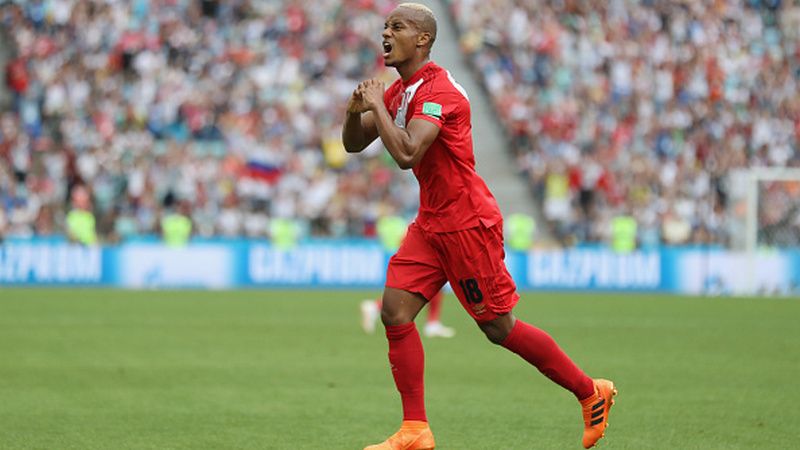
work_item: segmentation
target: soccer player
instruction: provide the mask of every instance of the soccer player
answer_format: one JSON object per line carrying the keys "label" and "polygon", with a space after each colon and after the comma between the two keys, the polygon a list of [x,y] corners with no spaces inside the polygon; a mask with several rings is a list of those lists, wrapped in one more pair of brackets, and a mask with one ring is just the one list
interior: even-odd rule
{"label": "soccer player", "polygon": [[395,68],[401,77],[386,90],[378,80],[367,80],[359,84],[349,100],[342,135],[347,152],[359,152],[378,137],[401,169],[412,169],[420,185],[420,206],[416,220],[410,225],[404,241],[389,263],[381,316],[388,340],[390,367],[402,401],[403,419],[400,430],[382,443],[366,448],[419,450],[435,448],[434,438],[427,421],[424,403],[424,357],[422,344],[413,320],[429,298],[449,280],[461,303],[490,341],[516,353],[552,380],[573,393],[582,405],[584,423],[583,446],[590,448],[603,436],[616,389],[611,381],[589,378],[559,347],[547,333],[516,318],[511,311],[520,297],[505,266],[501,215],[494,198],[476,172],[472,147],[470,106],[467,94],[448,72],[429,59],[437,28],[433,12],[422,4],[402,3],[388,15],[382,35],[385,65]]}

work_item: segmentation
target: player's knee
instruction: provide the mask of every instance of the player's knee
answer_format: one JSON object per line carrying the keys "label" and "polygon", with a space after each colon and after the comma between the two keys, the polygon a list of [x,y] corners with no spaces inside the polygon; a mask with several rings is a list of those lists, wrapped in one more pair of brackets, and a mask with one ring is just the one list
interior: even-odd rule
{"label": "player's knee", "polygon": [[420,310],[424,306],[426,302],[424,298],[417,294],[402,290],[390,288],[386,288],[383,295],[382,300],[381,321],[386,326],[393,326],[405,324],[413,321]]}
{"label": "player's knee", "polygon": [[389,308],[387,308],[385,304],[381,311],[381,319],[382,323],[386,326],[390,326],[401,325],[413,321],[414,317],[405,311],[397,309]]}
{"label": "player's knee", "polygon": [[489,341],[497,345],[501,345],[505,340],[509,334],[513,326],[513,317],[509,315],[505,315],[491,321],[478,324],[481,329]]}
{"label": "player's knee", "polygon": [[502,344],[508,334],[503,332],[503,330],[496,326],[488,325],[480,325],[481,331],[485,334],[487,339],[493,344],[497,344],[498,345]]}

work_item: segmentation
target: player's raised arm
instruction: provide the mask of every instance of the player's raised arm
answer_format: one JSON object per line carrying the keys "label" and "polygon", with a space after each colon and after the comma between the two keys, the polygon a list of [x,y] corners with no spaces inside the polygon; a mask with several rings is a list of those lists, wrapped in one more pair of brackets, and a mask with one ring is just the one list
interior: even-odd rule
{"label": "player's raised arm", "polygon": [[361,84],[352,94],[348,102],[345,122],[343,126],[342,135],[343,143],[346,151],[350,153],[357,153],[363,150],[378,137],[378,132],[373,118],[373,114],[367,110],[361,94]]}
{"label": "player's raised arm", "polygon": [[384,90],[383,83],[375,80],[367,80],[358,87],[364,103],[372,113],[372,118],[385,147],[401,169],[408,169],[414,167],[422,158],[439,133],[440,128],[434,124],[425,120],[411,119],[406,128],[399,127],[395,124],[382,99]]}

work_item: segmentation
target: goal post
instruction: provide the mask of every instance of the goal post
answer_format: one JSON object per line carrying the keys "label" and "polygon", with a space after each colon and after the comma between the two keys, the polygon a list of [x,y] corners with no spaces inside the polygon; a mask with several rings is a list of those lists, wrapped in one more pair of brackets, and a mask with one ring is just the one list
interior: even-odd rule
{"label": "goal post", "polygon": [[[769,295],[796,291],[799,273],[793,268],[795,257],[788,255],[800,252],[800,168],[750,168],[731,171],[726,182],[727,205],[726,226],[730,240],[728,259],[739,259],[739,266],[735,276],[741,294],[754,295]],[[718,265],[729,261],[717,261]]]}
{"label": "goal post", "polygon": [[761,248],[780,249],[800,247],[800,168],[752,168],[745,171],[746,208],[744,245],[743,250],[749,253],[754,252]]}

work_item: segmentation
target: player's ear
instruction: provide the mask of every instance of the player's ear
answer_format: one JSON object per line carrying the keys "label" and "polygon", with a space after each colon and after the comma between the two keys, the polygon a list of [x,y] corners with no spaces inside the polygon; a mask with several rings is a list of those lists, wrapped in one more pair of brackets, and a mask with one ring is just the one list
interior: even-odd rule
{"label": "player's ear", "polygon": [[431,37],[432,39],[431,33],[423,31],[418,34],[417,39],[417,47],[430,47],[431,41]]}

